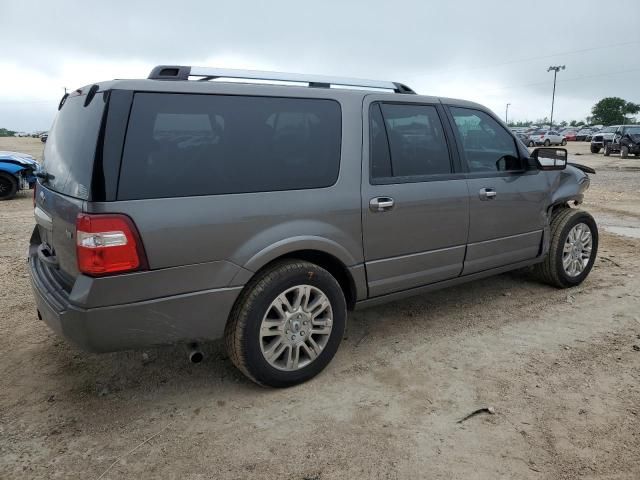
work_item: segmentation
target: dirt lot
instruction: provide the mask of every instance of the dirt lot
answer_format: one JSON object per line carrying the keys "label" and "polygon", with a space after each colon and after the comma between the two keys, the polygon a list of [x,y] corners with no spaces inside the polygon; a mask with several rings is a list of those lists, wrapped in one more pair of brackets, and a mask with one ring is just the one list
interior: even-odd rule
{"label": "dirt lot", "polygon": [[[232,366],[219,345],[206,346],[207,361],[195,366],[187,363],[184,349],[176,347],[103,355],[84,354],[54,335],[36,317],[25,266],[25,251],[33,223],[30,193],[0,205],[0,478],[131,478],[230,479],[243,478],[344,479],[352,478],[509,479],[640,478],[640,238],[632,238],[640,232],[640,160],[588,154],[588,143],[571,144],[572,160],[598,168],[584,206],[595,214],[602,227],[599,257],[590,278],[579,288],[561,291],[537,283],[520,274],[509,274],[351,314],[346,337],[334,361],[320,377],[302,386],[286,390],[263,390],[244,379]],[[0,139],[0,150],[13,149],[39,154],[42,146],[36,139]],[[478,415],[462,423],[456,422],[477,408],[492,406],[496,414]]]}

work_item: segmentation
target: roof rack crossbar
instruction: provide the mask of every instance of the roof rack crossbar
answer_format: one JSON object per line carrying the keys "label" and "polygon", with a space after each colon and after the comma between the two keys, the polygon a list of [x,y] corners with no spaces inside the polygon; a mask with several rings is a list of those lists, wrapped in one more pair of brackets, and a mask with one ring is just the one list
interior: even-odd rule
{"label": "roof rack crossbar", "polygon": [[230,69],[192,66],[170,66],[164,65],[155,67],[148,77],[149,79],[164,80],[189,80],[189,77],[200,77],[199,81],[206,81],[218,78],[241,79],[306,83],[311,87],[320,88],[328,88],[332,85],[391,90],[397,93],[410,94],[416,93],[405,85],[396,82],[316,75],[265,71]]}

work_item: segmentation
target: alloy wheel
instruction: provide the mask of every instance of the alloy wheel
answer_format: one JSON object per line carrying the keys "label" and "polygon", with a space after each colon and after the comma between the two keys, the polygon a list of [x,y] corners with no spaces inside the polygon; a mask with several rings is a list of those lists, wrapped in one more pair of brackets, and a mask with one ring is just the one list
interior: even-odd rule
{"label": "alloy wheel", "polygon": [[260,347],[265,360],[274,368],[286,371],[294,371],[304,368],[315,360],[325,348],[331,335],[333,320],[333,311],[327,295],[318,288],[310,285],[298,285],[284,291],[273,300],[267,309],[260,327]]}
{"label": "alloy wheel", "polygon": [[571,277],[575,277],[581,274],[588,264],[591,258],[592,246],[592,236],[590,228],[584,223],[578,223],[569,231],[563,248],[562,263],[565,273]]}

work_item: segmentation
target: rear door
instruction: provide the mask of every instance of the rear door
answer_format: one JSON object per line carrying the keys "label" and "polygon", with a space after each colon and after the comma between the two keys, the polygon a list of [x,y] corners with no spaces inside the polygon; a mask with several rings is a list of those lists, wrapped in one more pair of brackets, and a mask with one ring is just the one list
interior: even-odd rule
{"label": "rear door", "polygon": [[469,274],[519,262],[536,257],[540,251],[543,231],[546,220],[546,208],[549,203],[549,186],[547,177],[542,171],[529,169],[511,134],[489,114],[481,110],[450,106],[449,110],[459,149],[468,170],[468,180],[470,208],[469,237],[463,275]]}
{"label": "rear door", "polygon": [[423,98],[390,103],[375,96],[367,96],[364,103],[364,134],[362,192],[363,240],[369,295],[376,296],[453,278],[461,274],[468,231],[469,205],[467,183],[459,169],[458,158],[450,147],[453,141],[452,134],[444,119],[444,111],[435,98],[432,102]]}
{"label": "rear door", "polygon": [[59,269],[70,281],[78,275],[76,256],[75,225],[77,214],[83,210],[84,202],[89,198],[96,151],[105,105],[102,93],[98,93],[88,102],[86,94],[78,94],[68,97],[58,114],[49,133],[43,156],[43,167],[48,179],[41,179],[37,186],[34,211],[39,237],[39,244],[34,245],[39,251],[38,255],[41,261]]}

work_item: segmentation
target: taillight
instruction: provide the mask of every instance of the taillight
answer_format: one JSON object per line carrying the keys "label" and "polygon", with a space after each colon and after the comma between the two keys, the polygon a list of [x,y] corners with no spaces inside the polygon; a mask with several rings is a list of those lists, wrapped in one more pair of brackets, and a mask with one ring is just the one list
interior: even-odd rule
{"label": "taillight", "polygon": [[77,259],[79,271],[91,276],[96,276],[119,272],[128,272],[147,268],[146,258],[141,240],[135,226],[129,217],[119,214],[78,214],[76,221],[76,243]]}
{"label": "taillight", "polygon": [[544,137],[544,135],[540,135],[540,138],[543,139]]}

